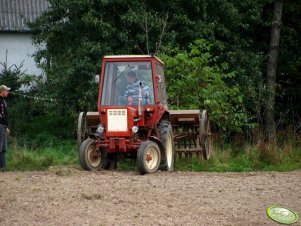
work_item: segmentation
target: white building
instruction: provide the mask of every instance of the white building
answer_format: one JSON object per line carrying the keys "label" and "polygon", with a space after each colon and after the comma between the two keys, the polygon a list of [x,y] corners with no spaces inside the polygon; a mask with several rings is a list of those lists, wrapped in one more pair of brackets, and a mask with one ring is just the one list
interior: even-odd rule
{"label": "white building", "polygon": [[32,41],[32,35],[27,25],[26,26],[27,22],[31,22],[40,15],[44,11],[49,7],[49,3],[44,0],[0,0],[0,62],[5,63],[9,66],[14,65],[14,64],[18,66],[23,62],[22,70],[26,70],[26,74],[38,75],[41,74],[41,70],[37,66],[32,55],[37,50]]}

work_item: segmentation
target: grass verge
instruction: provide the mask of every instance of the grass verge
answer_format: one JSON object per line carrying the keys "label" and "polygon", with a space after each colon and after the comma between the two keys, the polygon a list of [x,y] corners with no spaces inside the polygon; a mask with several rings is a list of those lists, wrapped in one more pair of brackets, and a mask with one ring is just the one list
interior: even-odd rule
{"label": "grass verge", "polygon": [[190,159],[183,159],[179,160],[177,157],[176,166],[176,170],[183,171],[198,171],[221,172],[229,172],[227,171],[236,172],[263,171],[290,171],[298,169],[301,169],[301,149],[299,148],[292,149],[289,153],[280,148],[275,147],[271,148],[264,148],[260,146],[247,146],[239,150],[235,150],[231,149],[225,150],[219,150],[215,148],[209,160],[199,159],[194,158]]}
{"label": "grass verge", "polygon": [[[197,160],[194,156],[192,159],[180,159],[176,155],[175,170],[182,171],[194,171],[225,172],[230,171],[234,172],[255,171],[289,171],[301,169],[301,148],[295,145],[290,145],[286,144],[282,147],[272,146],[267,146],[263,144],[255,146],[247,145],[241,148],[234,148],[230,146],[225,150],[221,150],[215,147],[210,159],[207,161],[201,158]],[[46,136],[42,134],[33,138],[24,138],[20,139],[10,138],[9,150],[7,156],[8,162],[7,170],[14,171],[24,171],[47,170],[50,166],[69,165],[79,167],[79,163],[76,144],[75,140],[63,140],[56,137]],[[123,171],[134,171],[138,169],[135,160],[124,159],[118,162],[118,170]]]}
{"label": "grass verge", "polygon": [[11,138],[10,141],[9,150],[7,156],[8,163],[7,166],[7,170],[14,171],[26,171],[45,170],[52,166],[61,165],[78,165],[77,149],[74,141],[66,140],[48,139],[47,142],[37,144],[37,140],[33,140],[31,143],[27,138],[26,142],[21,141],[22,144],[17,143],[16,139]]}

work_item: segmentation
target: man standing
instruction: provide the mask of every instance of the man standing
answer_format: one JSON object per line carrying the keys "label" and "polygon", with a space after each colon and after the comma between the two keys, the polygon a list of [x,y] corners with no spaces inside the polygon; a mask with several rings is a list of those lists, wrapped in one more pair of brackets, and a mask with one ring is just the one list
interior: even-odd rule
{"label": "man standing", "polygon": [[4,171],[6,167],[6,160],[7,142],[7,135],[9,135],[8,122],[7,105],[5,99],[8,95],[11,88],[8,87],[4,85],[1,85],[0,88],[0,171]]}

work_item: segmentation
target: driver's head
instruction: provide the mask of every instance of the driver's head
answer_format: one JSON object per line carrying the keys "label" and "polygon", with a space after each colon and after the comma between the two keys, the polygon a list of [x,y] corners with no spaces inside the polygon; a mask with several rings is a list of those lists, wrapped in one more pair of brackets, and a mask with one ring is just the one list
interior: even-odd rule
{"label": "driver's head", "polygon": [[133,71],[129,71],[127,74],[127,81],[131,84],[133,84],[137,79],[136,73]]}

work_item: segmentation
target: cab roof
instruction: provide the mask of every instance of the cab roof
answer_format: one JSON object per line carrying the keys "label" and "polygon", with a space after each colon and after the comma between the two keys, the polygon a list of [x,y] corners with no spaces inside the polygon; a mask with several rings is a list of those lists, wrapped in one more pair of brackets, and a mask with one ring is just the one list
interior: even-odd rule
{"label": "cab roof", "polygon": [[113,58],[111,59],[116,59],[121,58],[119,59],[130,58],[154,58],[160,62],[160,63],[164,64],[157,56],[153,55],[108,55],[103,57],[104,59],[108,59]]}

